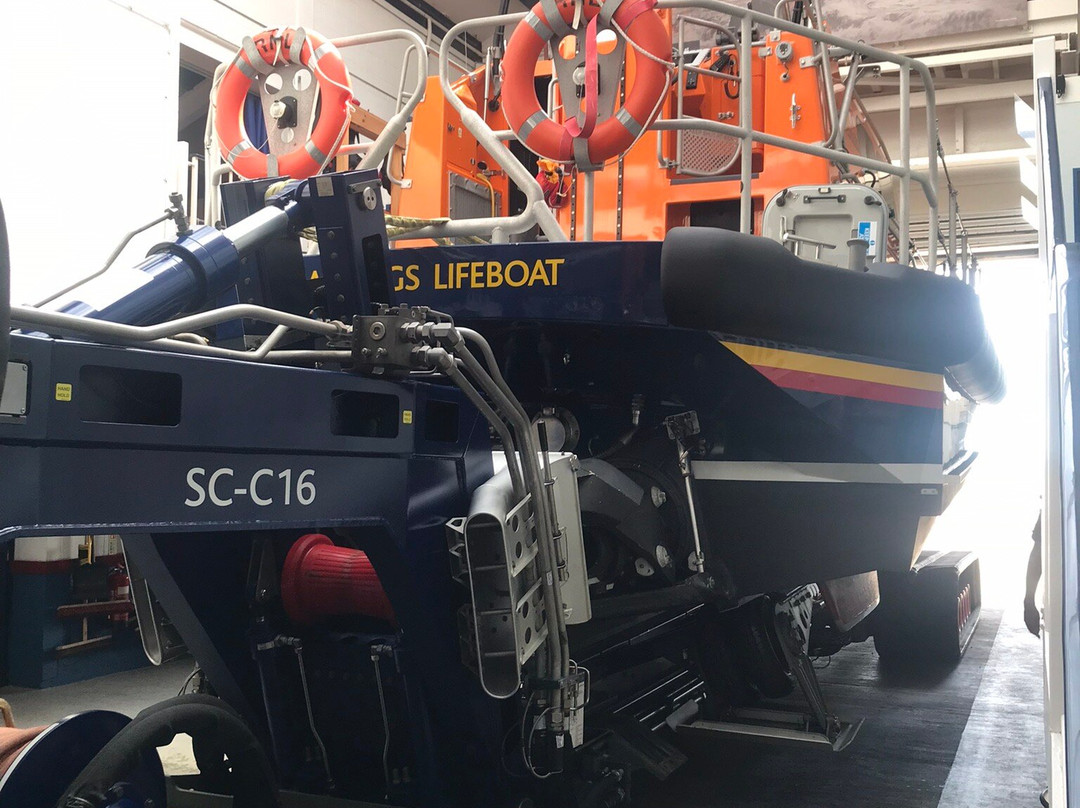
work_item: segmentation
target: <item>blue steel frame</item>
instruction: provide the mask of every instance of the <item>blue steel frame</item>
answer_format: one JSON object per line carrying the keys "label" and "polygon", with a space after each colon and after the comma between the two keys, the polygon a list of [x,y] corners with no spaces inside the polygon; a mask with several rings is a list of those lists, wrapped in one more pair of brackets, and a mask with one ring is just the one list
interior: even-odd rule
{"label": "blue steel frame", "polygon": [[[219,694],[258,727],[265,725],[246,637],[248,619],[242,584],[228,578],[227,568],[245,565],[255,535],[291,535],[336,529],[340,536],[359,538],[374,563],[407,641],[402,658],[418,712],[410,718],[419,737],[417,781],[423,804],[444,805],[449,783],[460,777],[446,752],[471,731],[480,750],[492,746],[476,718],[496,709],[460,661],[455,614],[463,596],[451,577],[444,530],[446,520],[467,513],[472,490],[493,473],[487,423],[453,386],[417,381],[382,381],[334,372],[121,348],[13,334],[12,356],[30,366],[30,401],[26,417],[0,419],[0,543],[20,537],[106,533],[122,534],[128,555],[141,570]],[[179,417],[174,425],[102,422],[98,409],[85,403],[101,397],[85,367],[158,374],[179,377]],[[394,423],[340,425],[333,399],[341,395],[389,396]],[[300,472],[310,469],[315,498],[304,505],[297,483]],[[208,485],[212,472],[225,469],[212,492],[222,504],[214,504]],[[188,481],[193,468],[207,471],[195,477],[203,496]],[[441,407],[438,425],[429,425],[429,416]],[[456,429],[446,416],[456,408]],[[367,437],[335,431],[384,435]],[[494,759],[485,771],[499,770]]]}

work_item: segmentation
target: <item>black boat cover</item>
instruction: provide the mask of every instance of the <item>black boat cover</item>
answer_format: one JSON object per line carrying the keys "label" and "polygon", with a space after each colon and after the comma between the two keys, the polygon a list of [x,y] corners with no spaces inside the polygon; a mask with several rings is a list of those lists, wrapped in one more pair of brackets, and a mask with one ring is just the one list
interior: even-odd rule
{"label": "black boat cover", "polygon": [[960,280],[897,264],[871,264],[864,273],[803,260],[770,239],[716,228],[682,227],[671,230],[664,241],[661,262],[661,281],[665,312],[671,325],[894,362],[922,370],[945,373],[954,389],[976,402],[999,401],[1005,390],[1004,377],[986,328],[975,291]]}

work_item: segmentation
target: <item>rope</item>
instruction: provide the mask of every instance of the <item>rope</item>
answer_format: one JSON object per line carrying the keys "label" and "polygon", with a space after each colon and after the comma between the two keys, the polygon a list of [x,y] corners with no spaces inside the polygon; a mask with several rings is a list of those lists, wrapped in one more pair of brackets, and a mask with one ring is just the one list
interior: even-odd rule
{"label": "rope", "polygon": [[612,18],[611,25],[631,46],[636,52],[648,59],[658,63],[666,67],[669,71],[676,68],[676,63],[673,61],[668,61],[661,58],[644,49],[628,36],[624,30]]}

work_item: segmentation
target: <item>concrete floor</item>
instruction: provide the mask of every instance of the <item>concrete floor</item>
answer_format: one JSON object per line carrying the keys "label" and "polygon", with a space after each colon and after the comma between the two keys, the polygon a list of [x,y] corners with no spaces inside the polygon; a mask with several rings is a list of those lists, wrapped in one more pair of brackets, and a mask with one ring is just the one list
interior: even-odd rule
{"label": "concrete floor", "polygon": [[[782,804],[822,808],[827,805],[866,806],[902,805],[923,808],[1034,808],[1045,781],[1040,644],[1024,628],[1019,607],[990,614],[979,629],[985,649],[969,656],[951,676],[971,677],[977,690],[965,724],[963,714],[950,719],[942,682],[927,683],[925,698],[906,684],[883,678],[870,645],[855,646],[836,657],[843,664],[823,674],[826,695],[838,702],[835,706],[867,716],[868,723],[851,748],[840,756],[815,751],[809,761],[799,761],[801,752],[777,753],[775,748],[747,742],[705,750],[704,758],[720,757],[703,768],[692,762],[666,783],[645,785],[641,795],[648,804],[741,807],[778,804],[771,799],[779,781],[793,780],[806,801],[787,795]],[[68,713],[90,708],[115,710],[133,716],[146,706],[177,694],[191,670],[192,662],[186,658],[157,668],[149,667],[46,690],[0,688],[0,695],[12,704],[19,726],[46,724]],[[164,767],[169,774],[194,773],[189,739],[182,736],[161,751]],[[941,725],[915,718],[911,728],[891,723],[898,713],[915,715],[923,699],[943,701]],[[723,771],[722,782],[714,781],[717,771]]]}
{"label": "concrete floor", "polygon": [[1041,643],[1024,628],[1020,607],[1005,612],[988,660],[983,670],[979,689],[940,800],[939,808],[1037,807],[1039,794],[1046,785],[1046,774]]}
{"label": "concrete floor", "polygon": [[157,667],[150,666],[85,681],[41,690],[13,687],[0,688],[0,696],[11,703],[18,726],[45,725],[73,712],[92,708],[117,711],[132,716],[148,705],[177,694],[193,668],[192,660],[185,658]]}
{"label": "concrete floor", "polygon": [[[109,675],[77,683],[39,690],[14,687],[0,688],[0,696],[11,704],[17,726],[28,727],[48,725],[67,715],[89,709],[111,710],[133,717],[144,708],[167,698],[177,695],[193,668],[193,660],[185,658],[156,667],[151,666]],[[197,773],[188,736],[178,736],[172,744],[159,750],[166,773],[172,775]]]}

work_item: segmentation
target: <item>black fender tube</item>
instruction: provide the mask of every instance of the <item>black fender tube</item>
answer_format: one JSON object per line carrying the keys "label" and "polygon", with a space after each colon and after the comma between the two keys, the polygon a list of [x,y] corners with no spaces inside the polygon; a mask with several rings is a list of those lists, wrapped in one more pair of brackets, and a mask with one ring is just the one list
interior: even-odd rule
{"label": "black fender tube", "polygon": [[5,220],[2,204],[0,204],[0,398],[2,396],[10,352],[10,301],[11,293],[10,278],[11,274],[10,263],[10,253]]}
{"label": "black fender tube", "polygon": [[956,279],[897,264],[873,264],[864,273],[803,260],[770,239],[715,228],[683,227],[670,230],[663,244],[661,262],[661,285],[665,312],[671,325],[897,362],[909,367],[941,373],[949,368],[962,393],[978,401],[995,401],[1004,394],[1004,377],[986,331],[978,298],[973,289]]}
{"label": "black fender tube", "polygon": [[273,769],[257,739],[236,711],[220,699],[200,694],[191,694],[167,700],[145,709],[105,745],[75,779],[57,804],[57,808],[84,808],[88,805],[98,805],[105,792],[137,764],[140,755],[146,748],[166,746],[178,734],[186,733],[196,740],[211,739],[227,756],[232,767],[233,808],[275,808],[280,805]]}

